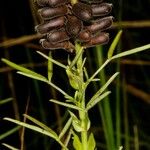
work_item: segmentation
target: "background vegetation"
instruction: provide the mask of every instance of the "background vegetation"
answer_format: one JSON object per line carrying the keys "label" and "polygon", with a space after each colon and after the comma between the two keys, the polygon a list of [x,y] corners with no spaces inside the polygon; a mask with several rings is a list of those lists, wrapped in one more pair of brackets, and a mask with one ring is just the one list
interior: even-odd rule
{"label": "background vegetation", "polygon": [[[113,84],[110,88],[113,92],[110,97],[102,102],[99,107],[95,108],[91,113],[92,124],[95,137],[98,142],[98,150],[112,149],[108,145],[108,138],[105,131],[106,126],[103,125],[103,118],[108,120],[111,119],[113,128],[111,126],[107,126],[107,131],[114,131],[113,139],[116,145],[123,145],[125,150],[146,150],[150,149],[150,127],[150,115],[150,78],[149,80],[150,73],[150,51],[145,51],[113,62],[100,76],[103,82],[116,71],[121,71],[120,76]],[[49,102],[49,99],[53,97],[61,100],[61,95],[43,83],[18,75],[13,69],[0,62],[0,143],[7,143],[15,147],[20,148],[20,145],[24,145],[24,149],[42,149],[46,150],[53,149],[58,149],[54,141],[44,136],[29,130],[26,130],[24,135],[23,130],[10,123],[2,120],[5,116],[23,120],[22,114],[26,113],[45,123],[57,131],[61,130],[63,122],[67,116],[65,109]],[[35,71],[45,75],[47,74],[47,62],[40,56],[36,52],[37,49],[48,54],[48,52],[41,49],[38,42],[40,36],[35,34],[34,27],[39,23],[39,19],[36,13],[36,9],[33,4],[33,0],[23,1],[15,0],[11,1],[7,0],[1,0],[0,9],[0,58],[4,57],[14,62],[34,69]],[[114,6],[112,14],[115,18],[115,23],[110,31],[110,42],[104,46],[86,50],[85,54],[88,60],[86,64],[90,74],[92,74],[105,58],[108,49],[117,32],[121,27],[123,30],[123,34],[118,47],[116,53],[147,44],[150,42],[149,34],[150,24],[149,12],[150,0],[135,0],[137,1],[129,0],[109,0]],[[72,92],[67,81],[66,75],[64,73],[61,69],[54,66],[54,74],[53,81],[58,85],[64,89],[68,89],[68,92]],[[58,50],[53,53],[54,58],[66,64],[67,52],[60,50]],[[92,88],[88,89],[89,97],[101,85],[95,84]],[[5,149],[4,146],[0,145],[0,149]],[[110,113],[111,117],[108,119]]]}

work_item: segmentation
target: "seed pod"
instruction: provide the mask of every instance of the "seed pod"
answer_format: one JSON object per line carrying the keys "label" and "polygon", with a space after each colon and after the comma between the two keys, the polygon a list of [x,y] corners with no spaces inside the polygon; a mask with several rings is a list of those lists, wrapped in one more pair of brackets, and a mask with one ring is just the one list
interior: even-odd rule
{"label": "seed pod", "polygon": [[61,27],[65,24],[66,20],[66,18],[64,17],[57,17],[59,18],[55,18],[41,24],[35,27],[35,30],[41,34],[47,34],[45,33],[52,31],[50,30],[56,29]]}
{"label": "seed pod", "polygon": [[47,35],[47,39],[50,43],[55,44],[59,43],[57,42],[62,42],[70,39],[70,38],[67,34],[65,30],[66,29],[61,29],[59,30],[55,30],[51,32]]}
{"label": "seed pod", "polygon": [[86,48],[95,46],[99,44],[106,44],[109,40],[109,34],[107,33],[100,33],[97,35],[92,37],[90,41],[83,43],[83,46],[86,47]]}
{"label": "seed pod", "polygon": [[88,30],[84,30],[80,32],[77,38],[80,42],[86,42],[90,40],[91,38],[91,34]]}
{"label": "seed pod", "polygon": [[77,18],[78,17],[72,16],[68,16],[68,20],[66,24],[66,30],[68,34],[68,36],[69,34],[71,38],[74,38],[78,36],[83,27],[83,25],[82,21]]}
{"label": "seed pod", "polygon": [[58,44],[53,44],[49,42],[45,39],[41,39],[40,42],[43,48],[46,49],[52,50],[57,49],[64,49],[71,53],[75,52],[74,51],[74,46],[71,42],[67,41],[56,43]]}
{"label": "seed pod", "polygon": [[53,18],[62,16],[68,13],[68,9],[66,5],[62,6],[59,6],[54,8],[46,7],[43,8],[38,10],[38,12],[44,20],[52,19]]}
{"label": "seed pod", "polygon": [[70,1],[68,0],[37,0],[37,4],[40,6],[49,6],[54,7],[62,5]]}
{"label": "seed pod", "polygon": [[80,0],[81,2],[91,4],[98,4],[102,2],[104,0]]}
{"label": "seed pod", "polygon": [[92,9],[93,16],[104,16],[110,13],[112,9],[112,4],[107,3],[103,3],[98,5],[96,4],[91,5]]}
{"label": "seed pod", "polygon": [[74,4],[72,8],[72,12],[75,16],[84,21],[87,21],[91,19],[92,17],[92,11],[91,6],[80,2],[79,2],[75,4]]}
{"label": "seed pod", "polygon": [[92,25],[88,26],[87,25],[87,29],[92,33],[95,33],[99,31],[102,31],[107,29],[112,25],[113,21],[113,17],[112,16],[108,16],[110,17],[107,17],[94,21]]}

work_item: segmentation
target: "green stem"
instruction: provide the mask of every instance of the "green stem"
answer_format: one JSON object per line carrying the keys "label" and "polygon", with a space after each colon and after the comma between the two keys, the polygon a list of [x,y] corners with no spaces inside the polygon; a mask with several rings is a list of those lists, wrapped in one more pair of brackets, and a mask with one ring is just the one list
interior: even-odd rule
{"label": "green stem", "polygon": [[[85,110],[85,86],[83,76],[83,62],[82,58],[83,54],[83,47],[81,47],[81,45],[77,43],[76,44],[76,55],[78,55],[78,53],[81,53],[80,56],[77,61],[77,68],[79,76],[81,81],[81,85],[79,85],[80,89],[79,87],[79,94],[78,94],[80,102],[80,107]],[[87,144],[88,146],[87,142],[87,138],[88,140],[87,135],[87,112],[83,111],[79,111],[79,115],[81,122],[81,127],[85,130],[81,132],[81,138],[82,146],[82,150],[86,150],[88,149]],[[82,50],[82,54],[81,52]]]}

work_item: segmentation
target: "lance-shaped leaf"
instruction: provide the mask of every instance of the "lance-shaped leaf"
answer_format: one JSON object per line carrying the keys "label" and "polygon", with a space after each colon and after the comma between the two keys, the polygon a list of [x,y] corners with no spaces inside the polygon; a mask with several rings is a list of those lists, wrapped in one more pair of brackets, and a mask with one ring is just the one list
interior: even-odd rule
{"label": "lance-shaped leaf", "polygon": [[50,128],[41,122],[34,118],[28,115],[24,114],[24,117],[31,121],[40,127],[54,135],[56,137],[58,137],[56,133],[54,132],[56,131],[54,131]]}
{"label": "lance-shaped leaf", "polygon": [[2,60],[1,58],[2,62],[6,63],[6,64],[15,69],[21,71],[19,73],[21,74],[32,78],[35,79],[46,82],[47,80],[45,77],[37,73],[26,68],[16,64],[6,59],[2,58]]}
{"label": "lance-shaped leaf", "polygon": [[88,149],[91,150],[95,150],[96,145],[93,133],[91,133],[88,139]]}
{"label": "lance-shaped leaf", "polygon": [[48,60],[57,65],[65,69],[68,68],[66,66],[59,62],[55,60],[50,57],[49,57],[43,53],[39,51],[36,52]]}
{"label": "lance-shaped leaf", "polygon": [[4,143],[1,144],[11,150],[19,150],[19,149],[12,146],[8,144]]}
{"label": "lance-shaped leaf", "polygon": [[72,121],[72,118],[70,118],[67,122],[59,135],[59,139],[61,139],[67,131],[71,125]]}
{"label": "lance-shaped leaf", "polygon": [[108,91],[106,92],[95,99],[89,101],[86,107],[86,109],[87,111],[91,109],[93,107],[99,102],[111,93],[112,92]]}
{"label": "lance-shaped leaf", "polygon": [[101,87],[91,99],[91,101],[92,101],[101,95],[107,88],[109,86],[119,73],[120,72],[116,72],[113,76],[111,76],[109,80]]}
{"label": "lance-shaped leaf", "polygon": [[23,122],[13,119],[9,118],[8,119],[7,117],[3,119],[14,123],[27,128],[40,133],[44,135],[46,135],[54,139],[66,150],[68,150],[64,144],[60,141],[57,135],[58,134],[53,134],[53,132],[48,132],[51,130],[48,131],[44,129],[37,126],[33,125]]}
{"label": "lance-shaped leaf", "polygon": [[2,105],[9,102],[13,100],[13,98],[5,98],[7,99],[0,100],[0,105]]}
{"label": "lance-shaped leaf", "polygon": [[120,30],[117,34],[112,43],[108,51],[108,59],[111,58],[118,43],[120,39],[122,34],[122,30]]}
{"label": "lance-shaped leaf", "polygon": [[[48,59],[48,69],[47,67],[48,71],[48,80],[51,81],[53,74],[53,62]],[[49,58],[52,59],[52,52],[50,50],[49,54]]]}
{"label": "lance-shaped leaf", "polygon": [[61,102],[57,100],[51,99],[50,102],[53,102],[60,105],[64,106],[68,108],[75,109],[79,111],[85,111],[83,109],[79,107],[72,104],[64,103],[66,102]]}

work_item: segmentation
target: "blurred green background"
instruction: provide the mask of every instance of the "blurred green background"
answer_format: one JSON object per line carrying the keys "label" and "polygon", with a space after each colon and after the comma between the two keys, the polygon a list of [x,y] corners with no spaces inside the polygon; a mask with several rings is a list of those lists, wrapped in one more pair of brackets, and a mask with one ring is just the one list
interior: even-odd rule
{"label": "blurred green background", "polygon": [[[150,150],[150,90],[150,51],[146,51],[112,62],[100,76],[103,83],[116,71],[120,71],[120,77],[109,87],[112,92],[111,96],[105,100],[103,100],[101,104],[90,112],[90,116],[92,121],[92,130],[95,134],[98,150],[113,150],[111,146],[110,141],[117,146],[122,145],[125,150]],[[68,117],[65,109],[49,102],[52,97],[63,101],[62,95],[46,85],[46,84],[24,77],[16,73],[16,71],[1,62],[0,63],[0,150],[6,149],[1,143],[7,143],[19,149],[21,144],[24,143],[24,149],[31,150],[29,149],[41,150],[60,149],[54,141],[44,136],[27,129],[25,131],[24,138],[21,139],[22,131],[15,128],[17,126],[3,120],[4,117],[10,117],[23,120],[22,114],[26,113],[38,119],[59,132],[61,129],[64,121]],[[38,42],[40,36],[35,34],[34,27],[35,25],[39,24],[40,20],[36,12],[37,11],[33,3],[33,0],[12,0],[1,0],[0,5],[0,58],[6,58],[18,64],[21,64],[34,70],[46,76],[47,74],[47,61],[37,54],[35,50],[40,50],[48,55],[48,51],[42,50]],[[150,0],[111,0],[106,2],[110,2],[113,3],[113,10],[112,14],[115,18],[113,27],[109,29],[110,35],[110,41],[108,44],[101,47],[86,49],[85,54],[87,61],[86,66],[90,76],[106,58],[108,49],[119,29],[123,29],[123,34],[115,53],[127,50],[150,43]],[[54,72],[53,81],[62,88],[68,90],[68,93],[72,93],[72,89],[70,89],[65,72],[61,69],[54,66]],[[53,57],[57,60],[65,64],[66,64],[68,53],[62,50],[53,51]],[[87,98],[97,91],[97,89],[101,85],[93,84],[88,90]],[[9,135],[5,134],[7,131],[14,128],[16,131]],[[104,125],[103,119],[105,120],[109,120],[107,126]],[[9,98],[7,103],[3,104],[2,100],[6,99]],[[111,131],[106,133],[105,129]]]}

